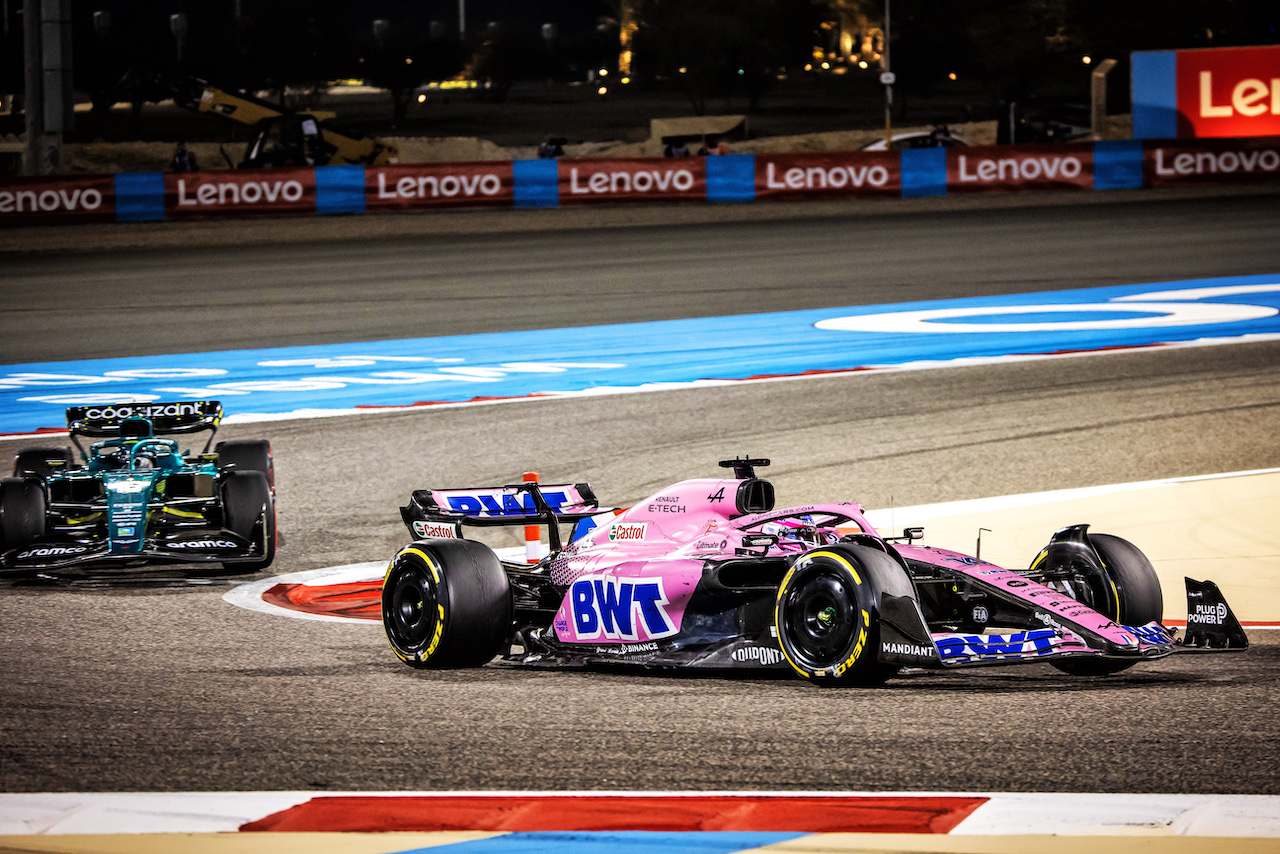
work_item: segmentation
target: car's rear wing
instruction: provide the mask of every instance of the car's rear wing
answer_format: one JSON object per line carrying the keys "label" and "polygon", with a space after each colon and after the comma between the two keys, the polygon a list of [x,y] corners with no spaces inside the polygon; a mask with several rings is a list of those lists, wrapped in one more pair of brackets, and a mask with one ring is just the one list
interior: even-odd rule
{"label": "car's rear wing", "polygon": [[518,483],[495,487],[414,490],[408,506],[401,507],[402,520],[415,536],[456,536],[460,525],[485,527],[498,526],[542,525],[547,527],[552,552],[561,549],[560,523],[575,523],[607,511],[600,508],[598,500],[588,483],[553,484]]}
{"label": "car's rear wing", "polygon": [[208,453],[223,415],[222,405],[218,400],[200,401],[129,403],[77,406],[67,408],[66,417],[71,440],[87,460],[87,453],[79,441],[80,436],[95,438],[110,438],[122,436],[122,423],[128,420],[141,418],[150,421],[152,434],[190,434],[206,431],[210,433],[201,453]]}
{"label": "car's rear wing", "polygon": [[154,432],[158,434],[186,434],[217,429],[224,413],[220,401],[185,401],[179,402],[127,403],[70,407],[66,411],[67,424],[72,435],[101,438],[121,436],[121,422],[128,419],[143,418],[150,421]]}

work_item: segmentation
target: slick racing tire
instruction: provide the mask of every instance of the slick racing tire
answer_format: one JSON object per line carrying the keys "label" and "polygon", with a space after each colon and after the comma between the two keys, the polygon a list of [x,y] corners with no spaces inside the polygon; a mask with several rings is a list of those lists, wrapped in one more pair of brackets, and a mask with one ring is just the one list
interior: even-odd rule
{"label": "slick racing tire", "polygon": [[873,583],[873,572],[901,573],[902,569],[884,551],[853,545],[821,548],[802,556],[787,574],[778,591],[775,606],[775,623],[780,645],[788,662],[801,675],[818,685],[878,686],[897,672],[898,667],[878,662],[879,644],[878,600]]}
{"label": "slick racing tire", "polygon": [[215,449],[217,453],[217,465],[220,469],[229,465],[234,465],[234,471],[258,471],[264,474],[272,491],[275,487],[273,458],[270,443],[266,440],[231,440],[218,443]]}
{"label": "slick racing tire", "polygon": [[382,614],[384,629],[393,651],[401,660],[415,668],[453,668],[481,666],[498,654],[512,629],[513,603],[509,581],[496,555],[486,545],[472,540],[439,540],[420,541],[400,550],[390,563],[382,590]]}
{"label": "slick racing tire", "polygon": [[13,473],[16,478],[25,476],[38,478],[44,481],[54,469],[53,463],[60,464],[60,470],[65,470],[70,465],[72,457],[69,449],[61,447],[38,447],[21,450],[15,455]]}
{"label": "slick racing tire", "polygon": [[0,552],[18,548],[31,544],[43,538],[46,531],[46,504],[44,491],[38,482],[21,478],[0,478]]}
{"label": "slick racing tire", "polygon": [[263,570],[273,562],[276,549],[276,514],[274,497],[265,474],[260,471],[230,471],[222,482],[221,492],[223,507],[223,524],[225,528],[252,542],[257,540],[256,526],[259,518],[265,513],[265,528],[262,533],[265,544],[264,557],[242,560],[225,560],[221,562],[226,566],[251,571]]}
{"label": "slick racing tire", "polygon": [[[1117,536],[1091,533],[1087,537],[1101,559],[1107,576],[1103,579],[1095,579],[1094,584],[1110,584],[1111,590],[1094,590],[1094,602],[1110,602],[1115,611],[1106,615],[1119,624],[1136,627],[1161,619],[1163,612],[1163,598],[1158,577],[1148,558],[1133,544]],[[1119,672],[1137,664],[1139,660],[1089,659],[1068,660],[1050,662],[1056,668],[1071,675],[1092,676],[1107,675]]]}

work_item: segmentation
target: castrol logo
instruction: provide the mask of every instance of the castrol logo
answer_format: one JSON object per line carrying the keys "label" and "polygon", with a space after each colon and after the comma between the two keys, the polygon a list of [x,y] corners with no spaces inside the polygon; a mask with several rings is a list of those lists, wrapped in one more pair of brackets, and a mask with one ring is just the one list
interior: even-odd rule
{"label": "castrol logo", "polygon": [[611,526],[609,536],[610,542],[636,542],[645,540],[647,528],[647,523],[619,523]]}

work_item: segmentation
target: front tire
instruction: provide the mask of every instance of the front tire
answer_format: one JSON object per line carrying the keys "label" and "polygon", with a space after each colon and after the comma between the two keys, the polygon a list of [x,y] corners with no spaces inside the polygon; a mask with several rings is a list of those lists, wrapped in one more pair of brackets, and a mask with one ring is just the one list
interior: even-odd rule
{"label": "front tire", "polygon": [[[1106,615],[1119,624],[1137,627],[1161,619],[1163,615],[1163,599],[1159,579],[1149,559],[1133,544],[1117,536],[1105,534],[1088,534],[1089,541],[1102,561],[1105,576],[1092,580],[1095,585],[1109,585],[1110,589],[1093,590],[1094,601],[1106,602],[1113,612]],[[1068,660],[1050,662],[1056,668],[1071,675],[1088,676],[1110,675],[1127,669],[1137,664],[1139,660],[1089,659]]]}
{"label": "front tire", "polygon": [[[789,663],[802,676],[820,685],[880,685],[899,668],[879,662],[879,617],[878,600],[872,580],[874,571],[903,572],[886,553],[860,546],[842,546],[835,548],[820,548],[801,557],[784,578],[776,597],[775,620],[779,643]],[[868,563],[888,563],[869,571]]]}
{"label": "front tire", "polygon": [[0,478],[0,552],[27,546],[44,538],[46,531],[46,504],[44,490],[38,482],[22,478]]}
{"label": "front tire", "polygon": [[260,471],[233,471],[228,473],[222,484],[223,526],[246,540],[255,541],[257,534],[257,524],[260,517],[264,520],[263,538],[265,549],[264,557],[244,560],[224,560],[223,565],[249,571],[258,571],[267,567],[273,562],[277,544],[275,503],[273,494],[265,474]]}
{"label": "front tire", "polygon": [[272,491],[275,487],[274,474],[274,465],[270,442],[266,440],[231,440],[218,443],[215,449],[217,453],[217,466],[221,469],[227,466],[234,466],[234,471],[258,471],[264,474]]}
{"label": "front tire", "polygon": [[414,668],[480,667],[498,654],[512,629],[512,596],[509,581],[496,555],[484,544],[470,540],[438,540],[421,541],[401,549],[390,563],[382,590],[382,613],[384,629],[392,649],[400,659]]}

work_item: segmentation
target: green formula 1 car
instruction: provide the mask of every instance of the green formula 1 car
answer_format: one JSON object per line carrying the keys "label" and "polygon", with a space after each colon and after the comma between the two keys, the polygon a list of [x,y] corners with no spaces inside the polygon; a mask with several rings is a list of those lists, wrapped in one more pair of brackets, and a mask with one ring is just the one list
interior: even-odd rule
{"label": "green formula 1 car", "polygon": [[[277,545],[273,465],[270,443],[264,440],[225,441],[211,447],[224,410],[217,400],[171,403],[129,403],[68,408],[66,415],[71,440],[80,458],[68,447],[39,447],[20,450],[15,457],[13,477],[0,479],[0,573],[28,572],[84,565],[131,565],[173,562],[212,563],[253,572],[271,565]],[[180,450],[178,441],[158,436],[207,432],[210,436],[200,451]],[[85,450],[80,437],[98,439]]]}

